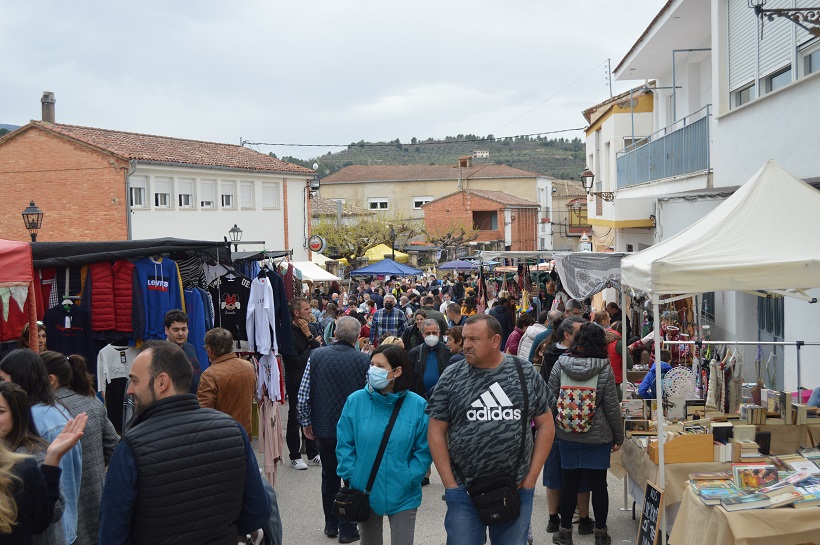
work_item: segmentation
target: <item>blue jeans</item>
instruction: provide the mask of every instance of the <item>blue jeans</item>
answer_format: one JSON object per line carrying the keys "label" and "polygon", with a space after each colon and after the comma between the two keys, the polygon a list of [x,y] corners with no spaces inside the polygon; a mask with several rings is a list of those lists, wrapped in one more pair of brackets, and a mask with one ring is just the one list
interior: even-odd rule
{"label": "blue jeans", "polygon": [[534,493],[534,488],[518,490],[521,501],[520,514],[518,518],[510,522],[487,527],[482,523],[465,487],[458,487],[445,489],[445,497],[447,508],[445,519],[445,528],[447,535],[447,545],[483,545],[486,541],[487,528],[489,528],[490,544],[495,545],[521,545],[527,543],[528,531],[532,512]]}

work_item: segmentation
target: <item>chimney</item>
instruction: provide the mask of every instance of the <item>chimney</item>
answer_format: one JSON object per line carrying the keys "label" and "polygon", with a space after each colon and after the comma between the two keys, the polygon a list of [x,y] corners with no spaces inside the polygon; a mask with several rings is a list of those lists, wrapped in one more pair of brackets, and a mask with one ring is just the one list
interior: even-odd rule
{"label": "chimney", "polygon": [[55,104],[56,102],[54,92],[45,91],[41,99],[42,109],[42,121],[52,123],[56,123],[55,118]]}

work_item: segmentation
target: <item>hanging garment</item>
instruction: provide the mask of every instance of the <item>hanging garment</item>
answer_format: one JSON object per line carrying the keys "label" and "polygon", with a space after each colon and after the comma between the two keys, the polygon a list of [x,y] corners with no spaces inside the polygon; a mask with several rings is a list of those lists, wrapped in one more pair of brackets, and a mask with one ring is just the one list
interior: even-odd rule
{"label": "hanging garment", "polygon": [[214,323],[215,318],[213,301],[211,296],[207,289],[199,288],[194,288],[199,294],[202,301],[206,325],[206,331],[211,329],[215,326]]}
{"label": "hanging garment", "polygon": [[140,351],[134,347],[109,344],[100,351],[97,357],[97,390],[103,393],[108,416],[118,433],[122,434],[123,408],[131,365]]}
{"label": "hanging garment", "polygon": [[718,410],[718,374],[719,376],[718,362],[714,359],[712,359],[709,364],[709,377],[706,401],[705,406],[711,408]]}
{"label": "hanging garment", "polygon": [[229,330],[236,341],[245,341],[244,350],[247,351],[246,311],[250,295],[251,280],[245,277],[239,276],[229,273],[219,278],[208,288],[215,304],[216,320],[216,326]]}
{"label": "hanging garment", "polygon": [[205,313],[200,294],[194,289],[184,290],[188,319],[188,342],[194,347],[200,367],[203,372],[209,365],[208,357],[204,347],[204,339],[206,331],[206,324]]}
{"label": "hanging garment", "polygon": [[170,310],[176,309],[185,310],[178,269],[175,262],[167,258],[160,258],[156,260],[150,257],[144,257],[135,262],[136,281],[142,293],[142,304],[144,319],[144,324],[136,325],[134,329],[142,332],[141,340],[155,339],[165,339],[164,315]]}
{"label": "hanging garment", "polygon": [[86,358],[86,362],[93,362],[97,356],[92,337],[91,318],[86,310],[74,304],[68,305],[59,305],[50,309],[45,313],[44,322],[46,329],[48,349],[67,355],[78,354]]}
{"label": "hanging garment", "polygon": [[281,377],[278,359],[274,354],[270,354],[262,355],[259,360],[257,382],[257,399],[261,399],[268,397],[276,401],[283,401],[284,397],[280,387]]}
{"label": "hanging garment", "polygon": [[250,350],[263,355],[267,355],[278,350],[274,325],[276,320],[274,310],[275,306],[272,285],[266,276],[254,278],[251,285],[246,317],[246,327]]}
{"label": "hanging garment", "polygon": [[91,311],[92,331],[112,331],[116,328],[115,313],[114,277],[111,263],[102,262],[89,265],[89,274],[90,286],[84,287],[85,299],[90,299]]}
{"label": "hanging garment", "polygon": [[259,447],[263,456],[264,476],[271,485],[275,487],[276,479],[277,463],[283,463],[283,433],[279,411],[279,404],[274,402],[269,397],[259,402]]}
{"label": "hanging garment", "polygon": [[134,300],[133,280],[135,267],[133,263],[124,259],[115,262],[112,266],[114,293],[114,316],[115,324],[114,331],[122,333],[131,333],[133,330],[132,315]]}
{"label": "hanging garment", "polygon": [[736,352],[730,360],[731,377],[729,381],[729,390],[728,412],[733,413],[739,412],[739,408],[742,400],[743,368],[743,361],[741,355]]}
{"label": "hanging garment", "polygon": [[189,257],[184,254],[174,254],[173,257],[177,264],[183,288],[188,289],[195,287],[207,288],[207,284],[204,268],[204,264],[201,258],[197,256],[191,256]]}
{"label": "hanging garment", "polygon": [[288,354],[292,352],[293,348],[293,341],[290,315],[288,305],[289,300],[285,289],[284,278],[273,270],[268,270],[267,277],[270,281],[274,296],[275,331],[278,348],[280,354]]}

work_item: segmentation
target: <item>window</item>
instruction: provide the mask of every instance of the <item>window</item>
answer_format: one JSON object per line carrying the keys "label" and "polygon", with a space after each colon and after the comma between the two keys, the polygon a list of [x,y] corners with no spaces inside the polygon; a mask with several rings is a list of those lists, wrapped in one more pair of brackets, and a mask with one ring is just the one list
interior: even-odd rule
{"label": "window", "polygon": [[171,200],[171,191],[172,179],[163,177],[154,177],[154,186],[155,190],[154,195],[155,199],[155,207],[160,208],[169,208]]}
{"label": "window", "polygon": [[805,75],[807,75],[820,70],[820,48],[814,51],[805,55],[804,59]]}
{"label": "window", "polygon": [[420,210],[423,205],[433,200],[433,196],[417,196],[413,198],[413,208],[416,210]]}
{"label": "window", "polygon": [[640,136],[635,136],[634,138],[630,137],[623,137],[623,149],[629,148],[630,151],[646,143],[646,137]]}
{"label": "window", "polygon": [[235,183],[232,181],[221,181],[220,186],[221,204],[222,208],[235,208],[235,202],[236,204],[235,195]]}
{"label": "window", "polygon": [[701,306],[701,317],[712,322],[715,322],[715,292],[709,292],[703,294]]}
{"label": "window", "polygon": [[193,208],[194,199],[193,195],[194,191],[194,179],[190,178],[178,178],[178,203],[180,208]]}
{"label": "window", "polygon": [[240,182],[240,207],[243,209],[255,209],[253,186],[253,182]]}
{"label": "window", "polygon": [[766,78],[766,92],[772,92],[792,82],[792,71],[790,66],[789,66],[771,75]]}
{"label": "window", "polygon": [[277,209],[280,207],[279,184],[278,182],[262,182],[260,187],[261,195],[261,204],[263,209]]}
{"label": "window", "polygon": [[216,209],[215,201],[216,185],[216,180],[200,180],[200,207],[203,209]]}
{"label": "window", "polygon": [[473,211],[473,223],[476,229],[484,231],[498,230],[498,218],[497,211]]}
{"label": "window", "polygon": [[130,186],[130,203],[131,207],[142,208],[146,206],[145,200],[146,188],[146,178],[142,176],[133,176],[129,178]]}
{"label": "window", "polygon": [[370,210],[388,210],[388,198],[368,198],[368,206]]}
{"label": "window", "polygon": [[758,329],[775,337],[782,339],[784,331],[784,297],[776,295],[771,295],[768,297],[762,297],[758,299]]}
{"label": "window", "polygon": [[751,84],[734,92],[734,106],[738,107],[751,101],[753,97],[755,90],[754,84]]}

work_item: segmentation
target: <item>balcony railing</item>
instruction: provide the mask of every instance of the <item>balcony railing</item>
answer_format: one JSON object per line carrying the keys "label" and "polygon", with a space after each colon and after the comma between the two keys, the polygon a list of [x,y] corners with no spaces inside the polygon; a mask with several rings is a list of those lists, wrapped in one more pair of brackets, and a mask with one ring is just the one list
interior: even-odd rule
{"label": "balcony railing", "polygon": [[643,139],[632,144],[616,154],[617,178],[617,185],[619,189],[666,178],[710,170],[709,143],[709,129],[711,114],[711,104],[669,126],[662,129]]}

